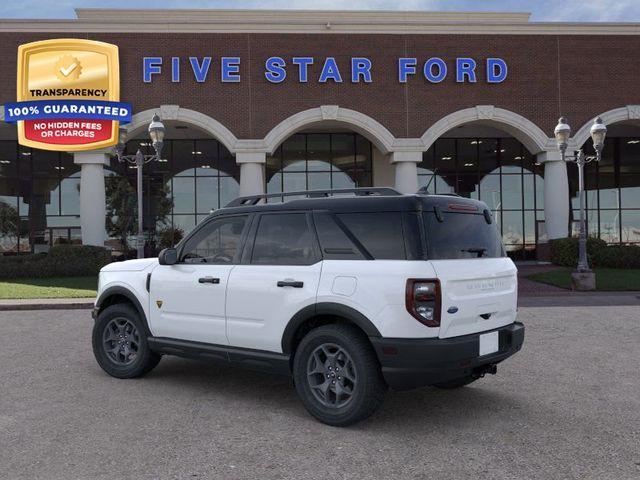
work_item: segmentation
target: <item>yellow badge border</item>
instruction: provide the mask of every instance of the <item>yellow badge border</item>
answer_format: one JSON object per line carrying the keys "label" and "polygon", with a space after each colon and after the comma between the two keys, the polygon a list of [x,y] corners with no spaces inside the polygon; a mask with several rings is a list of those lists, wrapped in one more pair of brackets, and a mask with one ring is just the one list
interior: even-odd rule
{"label": "yellow badge border", "polygon": [[[85,50],[91,52],[100,53],[106,56],[108,64],[108,90],[107,101],[120,101],[119,54],[117,45],[99,41],[82,39],[62,38],[31,42],[18,46],[17,91],[17,102],[24,101],[23,91],[27,84],[28,74],[27,61],[30,54],[46,51],[58,51],[62,54],[68,50]],[[86,144],[69,144],[59,145],[36,141],[25,138],[24,129],[24,121],[18,121],[18,142],[23,146],[45,150],[56,151],[66,151],[70,152],[95,150],[112,146],[118,143],[118,136],[119,122],[112,120],[112,130],[110,139]]]}

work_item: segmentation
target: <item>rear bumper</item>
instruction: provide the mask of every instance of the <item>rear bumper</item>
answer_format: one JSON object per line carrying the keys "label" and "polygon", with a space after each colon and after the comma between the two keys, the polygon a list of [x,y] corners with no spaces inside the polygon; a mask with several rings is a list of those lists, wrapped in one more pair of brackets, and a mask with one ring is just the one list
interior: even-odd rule
{"label": "rear bumper", "polygon": [[[413,339],[373,337],[370,338],[382,367],[382,372],[386,382],[393,390],[407,390],[467,376],[482,371],[483,367],[496,364],[511,356],[521,349],[524,339],[525,327],[521,322],[515,323],[492,330],[469,335],[443,339],[437,338]],[[499,350],[495,353],[479,357],[479,336],[493,331],[499,331]]]}

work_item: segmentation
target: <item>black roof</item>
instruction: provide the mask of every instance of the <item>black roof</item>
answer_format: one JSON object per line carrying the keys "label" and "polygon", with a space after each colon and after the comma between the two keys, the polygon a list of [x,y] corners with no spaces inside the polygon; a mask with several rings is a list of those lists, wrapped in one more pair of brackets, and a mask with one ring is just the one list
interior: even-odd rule
{"label": "black roof", "polygon": [[476,213],[481,213],[488,208],[484,203],[477,200],[451,195],[423,195],[419,194],[407,195],[396,193],[382,195],[360,196],[333,196],[318,198],[297,198],[282,202],[250,205],[228,206],[215,211],[213,215],[238,213],[323,210],[342,213],[353,212],[409,211],[433,210],[437,205],[442,211],[463,211],[475,208]]}

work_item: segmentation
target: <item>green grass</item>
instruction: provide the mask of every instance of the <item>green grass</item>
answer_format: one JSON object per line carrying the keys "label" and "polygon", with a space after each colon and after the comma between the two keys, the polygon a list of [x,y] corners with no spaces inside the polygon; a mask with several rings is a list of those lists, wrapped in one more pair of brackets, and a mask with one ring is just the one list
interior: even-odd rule
{"label": "green grass", "polygon": [[46,278],[28,279],[0,280],[0,299],[25,299],[48,298],[90,298],[96,296],[98,279],[95,277],[67,277],[65,278]]}
{"label": "green grass", "polygon": [[[598,268],[594,270],[596,274],[596,289],[602,291],[629,291],[640,290],[640,269],[616,269]],[[571,274],[574,269],[570,268],[559,268],[559,269],[542,273],[534,274],[527,277],[531,280],[553,285],[564,288],[569,289],[571,285]]]}

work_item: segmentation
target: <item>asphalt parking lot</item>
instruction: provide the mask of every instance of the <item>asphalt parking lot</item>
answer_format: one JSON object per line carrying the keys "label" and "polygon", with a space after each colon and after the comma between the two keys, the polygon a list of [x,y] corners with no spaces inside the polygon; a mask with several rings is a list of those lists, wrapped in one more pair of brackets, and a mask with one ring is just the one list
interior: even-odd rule
{"label": "asphalt parking lot", "polygon": [[457,391],[421,390],[389,394],[380,412],[367,421],[344,430],[319,424],[305,413],[288,378],[213,366],[176,358],[165,358],[149,376],[135,380],[115,380],[100,371],[90,350],[91,319],[88,311],[0,312],[0,479],[205,479],[334,479],[554,478],[640,479],[640,306],[615,307],[522,308],[519,316],[528,328],[523,352],[499,367],[498,374]]}

